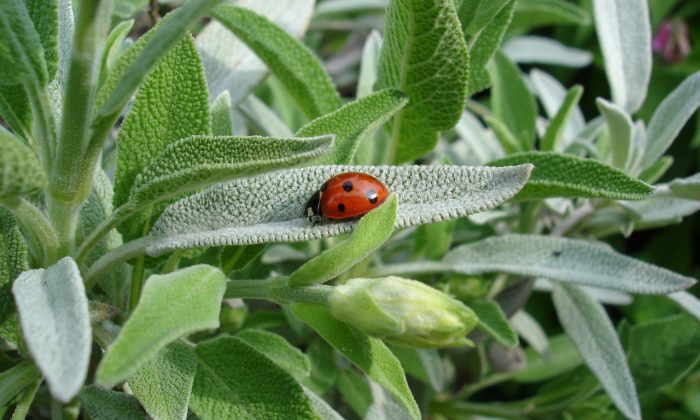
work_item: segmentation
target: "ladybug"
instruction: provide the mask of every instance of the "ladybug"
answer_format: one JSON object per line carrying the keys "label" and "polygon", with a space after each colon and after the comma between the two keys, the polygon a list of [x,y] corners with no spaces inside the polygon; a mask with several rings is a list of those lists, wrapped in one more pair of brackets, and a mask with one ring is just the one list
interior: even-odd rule
{"label": "ladybug", "polygon": [[368,174],[357,172],[346,172],[334,176],[324,183],[319,190],[314,193],[305,205],[304,216],[311,220],[325,217],[331,219],[347,219],[361,216],[375,208],[385,201],[389,194],[387,187],[380,181]]}

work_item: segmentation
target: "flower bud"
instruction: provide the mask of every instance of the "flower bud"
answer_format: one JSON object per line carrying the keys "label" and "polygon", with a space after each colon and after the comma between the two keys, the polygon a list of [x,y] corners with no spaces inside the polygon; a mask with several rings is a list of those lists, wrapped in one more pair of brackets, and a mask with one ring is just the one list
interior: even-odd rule
{"label": "flower bud", "polygon": [[464,336],[477,325],[477,317],[473,311],[459,301],[452,298],[442,292],[417,281],[394,277],[384,278],[357,278],[349,280],[346,284],[335,287],[329,297],[330,311],[334,317],[353,326],[365,333],[393,344],[429,348],[467,345],[472,343]]}

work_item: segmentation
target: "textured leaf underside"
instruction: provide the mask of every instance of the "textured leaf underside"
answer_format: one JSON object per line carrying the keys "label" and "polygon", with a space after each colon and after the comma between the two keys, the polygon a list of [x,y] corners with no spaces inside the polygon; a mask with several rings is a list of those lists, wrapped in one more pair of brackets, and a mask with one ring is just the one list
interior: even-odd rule
{"label": "textured leaf underside", "polygon": [[46,176],[37,157],[30,148],[26,146],[10,133],[0,127],[0,198],[12,196],[17,196],[29,193],[45,185],[47,181]]}
{"label": "textured leaf underside", "polygon": [[271,242],[294,242],[333,236],[352,231],[357,221],[324,221],[315,225],[303,216],[304,205],[309,198],[329,177],[343,172],[356,171],[367,173],[381,180],[398,199],[399,205],[396,227],[404,227],[461,217],[490,209],[504,202],[518,192],[529,176],[531,165],[520,165],[515,167],[496,168],[453,166],[322,166],[287,170],[228,182],[183,199],[169,207],[154,226],[154,237],[147,249],[148,254],[157,255],[170,250],[204,246],[237,245]]}

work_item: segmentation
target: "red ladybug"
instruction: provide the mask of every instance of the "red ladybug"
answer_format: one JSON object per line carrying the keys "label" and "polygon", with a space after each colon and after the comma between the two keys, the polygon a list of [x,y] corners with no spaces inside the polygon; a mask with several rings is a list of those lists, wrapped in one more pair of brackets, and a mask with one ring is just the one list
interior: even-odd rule
{"label": "red ladybug", "polygon": [[361,216],[378,206],[385,201],[389,194],[387,187],[379,180],[365,173],[353,172],[347,172],[333,176],[317,191],[311,197],[306,203],[304,215],[310,219],[325,217],[332,219],[347,219]]}

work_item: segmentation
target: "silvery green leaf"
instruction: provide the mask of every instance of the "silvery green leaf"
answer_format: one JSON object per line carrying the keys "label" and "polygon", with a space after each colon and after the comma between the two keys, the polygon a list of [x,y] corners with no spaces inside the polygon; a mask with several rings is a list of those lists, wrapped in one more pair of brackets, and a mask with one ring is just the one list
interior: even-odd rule
{"label": "silvery green leaf", "polygon": [[700,172],[689,177],[675,179],[666,184],[660,185],[660,194],[662,191],[665,195],[669,195],[674,197],[683,198],[700,201]]}
{"label": "silvery green leaf", "polygon": [[596,29],[604,60],[606,74],[612,93],[613,102],[629,112],[637,111],[645,99],[651,74],[652,60],[651,43],[652,39],[647,0],[593,0],[593,7]]}
{"label": "silvery green leaf", "polygon": [[495,207],[513,196],[527,180],[532,167],[528,165],[502,168],[433,166],[322,166],[287,170],[233,181],[215,186],[171,205],[154,226],[152,241],[147,249],[148,254],[155,255],[171,250],[203,246],[236,245],[269,242],[291,242],[322,238],[351,232],[357,221],[327,221],[315,225],[303,217],[304,206],[309,197],[329,178],[336,174],[349,171],[365,172],[378,178],[398,197],[399,205],[396,227],[404,227],[465,216]]}
{"label": "silvery green leaf", "polygon": [[646,168],[655,163],[671,145],[684,125],[700,106],[700,71],[686,78],[676,89],[668,95],[656,109],[649,124],[648,131],[649,143],[640,167]]}
{"label": "silvery green leaf", "polygon": [[39,160],[32,149],[27,146],[8,131],[0,127],[0,198],[5,198],[28,194],[46,185],[47,179]]}
{"label": "silvery green leaf", "polygon": [[522,309],[514,314],[510,319],[510,323],[519,336],[523,338],[529,345],[533,349],[542,357],[547,357],[550,348],[549,339],[537,320]]}
{"label": "silvery green leaf", "polygon": [[[261,60],[240,40],[219,22],[211,21],[197,36],[196,44],[202,57],[211,98],[215,98],[225,90],[229,92],[233,106],[238,103],[249,94],[252,90],[267,75],[268,70]],[[305,31],[311,17],[314,5],[314,0],[243,0],[236,2],[237,6],[249,9],[265,17],[285,30],[294,37],[300,37]]]}
{"label": "silvery green leaf", "polygon": [[12,283],[22,272],[28,269],[27,253],[20,230],[11,213],[0,205],[0,338],[15,346],[18,342],[19,334],[17,320],[17,313],[11,292]]}
{"label": "silvery green leaf", "polygon": [[47,88],[50,103],[57,121],[61,120],[63,90],[65,86],[73,40],[74,28],[73,6],[71,0],[58,0],[58,17],[59,21],[58,32],[58,67],[53,81],[50,82]]}
{"label": "silvery green leaf", "polygon": [[310,375],[311,367],[310,361],[308,357],[296,347],[291,344],[283,337],[279,335],[265,330],[252,328],[247,328],[235,334],[236,336],[261,353],[281,368],[285,370],[299,382]]}
{"label": "silvery green leaf", "polygon": [[619,203],[634,214],[634,223],[636,228],[647,228],[663,226],[675,223],[680,223],[683,218],[692,214],[700,210],[700,202],[695,200],[688,200],[688,199],[658,196],[641,201],[630,202],[628,201],[622,201]]}
{"label": "silvery green leaf", "polygon": [[58,64],[58,2],[54,0],[25,0],[24,3],[35,29],[39,36],[43,50],[45,61],[47,66],[48,78],[50,81],[54,77]]}
{"label": "silvery green leaf", "polygon": [[212,10],[211,15],[237,36],[241,40],[246,43],[276,76],[278,81],[284,86],[307,117],[314,118],[336,110],[341,104],[339,95],[332,81],[319,61],[309,48],[264,16],[245,8],[234,5],[222,4]]}
{"label": "silvery green leaf", "polygon": [[[554,118],[564,102],[566,95],[566,90],[559,81],[547,73],[537,69],[533,69],[529,74],[532,85],[547,115],[550,119]],[[566,148],[577,135],[583,130],[586,125],[583,115],[579,107],[575,107],[571,116],[565,125],[562,147]]]}
{"label": "silvery green leaf", "polygon": [[563,135],[566,129],[568,123],[578,108],[578,103],[583,92],[583,88],[578,84],[568,90],[559,109],[551,119],[544,134],[541,138],[540,146],[540,150],[547,151],[562,151],[565,147],[563,140]]}
{"label": "silvery green leaf", "polygon": [[404,92],[409,97],[410,103],[396,114],[391,124],[391,135],[387,147],[388,164],[411,161],[432,150],[437,143],[439,132],[452,128],[458,121],[466,101],[468,77],[468,51],[453,0],[435,0],[430,2],[415,0],[391,0],[386,11],[386,24],[379,66],[378,78],[374,89],[395,88]]}
{"label": "silvery green leaf", "polygon": [[212,116],[212,135],[217,136],[231,136],[233,133],[233,123],[231,113],[232,112],[230,95],[227,91],[223,91],[213,102],[210,108],[210,112]]}
{"label": "silvery green leaf", "polygon": [[292,137],[293,133],[274,111],[255,95],[251,94],[238,103],[238,111],[249,119],[251,123],[263,133],[272,137]]}
{"label": "silvery green leaf", "polygon": [[515,15],[513,19],[512,27],[514,31],[525,32],[530,29],[536,27],[552,25],[577,25],[586,26],[590,24],[591,19],[588,11],[575,3],[563,0],[520,0],[517,5]]}
{"label": "silvery green leaf", "polygon": [[303,390],[317,416],[318,416],[323,420],[344,420],[344,418],[331,407],[325,400],[309,389],[302,385]]}
{"label": "silvery green leaf", "polygon": [[669,298],[674,301],[690,314],[699,320],[700,320],[700,301],[697,297],[690,293],[685,291],[680,291],[668,295]]}
{"label": "silvery green leaf", "polygon": [[596,103],[598,108],[605,120],[610,138],[612,165],[622,170],[628,167],[628,163],[630,159],[632,143],[633,127],[632,121],[630,115],[622,108],[601,98],[597,98]]}
{"label": "silvery green leaf", "polygon": [[481,123],[474,115],[467,111],[465,111],[454,129],[460,137],[460,142],[453,142],[453,147],[461,143],[465,143],[467,149],[464,155],[460,155],[461,159],[457,161],[463,164],[475,164],[482,165],[504,156],[504,152],[501,146],[493,135]]}
{"label": "silvery green leaf", "polygon": [[522,36],[509,39],[502,46],[503,51],[510,60],[516,63],[534,64],[557,65],[576,68],[580,67],[584,67],[590,64],[592,60],[592,54],[585,50],[566,46],[554,39],[533,35],[528,36]]}
{"label": "silvery green leaf", "polygon": [[639,178],[649,183],[654,183],[658,181],[666,172],[672,165],[675,159],[671,156],[663,156],[653,164],[640,172]]}
{"label": "silvery green leaf", "polygon": [[617,408],[627,417],[635,419],[641,419],[641,412],[634,381],[630,372],[625,354],[614,327],[603,307],[583,291],[573,285],[559,284],[554,288],[553,299],[558,317],[564,329],[578,349],[580,354],[590,369],[598,379]]}
{"label": "silvery green leaf", "polygon": [[7,85],[13,85],[28,82],[44,86],[48,81],[47,65],[45,58],[40,36],[35,29],[24,2],[18,1],[1,1],[0,6],[0,58],[0,84]]}
{"label": "silvery green leaf", "polygon": [[[374,29],[368,36],[363,48],[357,87],[357,98],[369,95],[372,92],[374,83],[376,82],[381,48],[383,42],[381,34]],[[386,0],[378,0],[381,2],[386,3]],[[326,4],[329,2],[325,2],[321,4]]]}
{"label": "silvery green leaf", "polygon": [[[585,286],[579,286],[581,290],[583,290],[597,301],[604,304],[617,305],[628,305],[632,303],[633,297],[627,293],[614,290]],[[552,291],[554,287],[551,281],[543,278],[538,278],[535,282],[535,289],[542,291]]]}
{"label": "silvery green leaf", "polygon": [[15,281],[12,289],[20,318],[20,324],[26,343],[35,362],[45,377],[52,395],[59,400],[67,403],[80,391],[86,376],[90,357],[92,337],[87,297],[78,267],[70,257],[65,257],[47,269],[36,269],[23,272]]}
{"label": "silvery green leaf", "polygon": [[319,17],[324,15],[337,14],[342,14],[350,12],[384,11],[389,0],[327,0],[319,3],[314,12],[315,17]]}
{"label": "silvery green leaf", "polygon": [[659,294],[677,291],[687,288],[696,283],[695,279],[677,274],[669,270],[634,259],[618,253],[608,247],[582,240],[547,236],[510,234],[497,237],[492,237],[455,248],[443,260],[446,269],[469,275],[497,272],[526,276],[538,277],[596,287],[634,293]]}
{"label": "silvery green leaf", "polygon": [[86,411],[93,420],[112,420],[116,419],[125,420],[142,420],[146,417],[137,399],[132,395],[107,389],[94,385],[89,385],[81,392],[80,399]]}
{"label": "silvery green leaf", "polygon": [[363,420],[405,420],[411,417],[392,399],[392,397],[384,391],[380,386],[370,381],[370,386],[373,402],[368,408]]}

